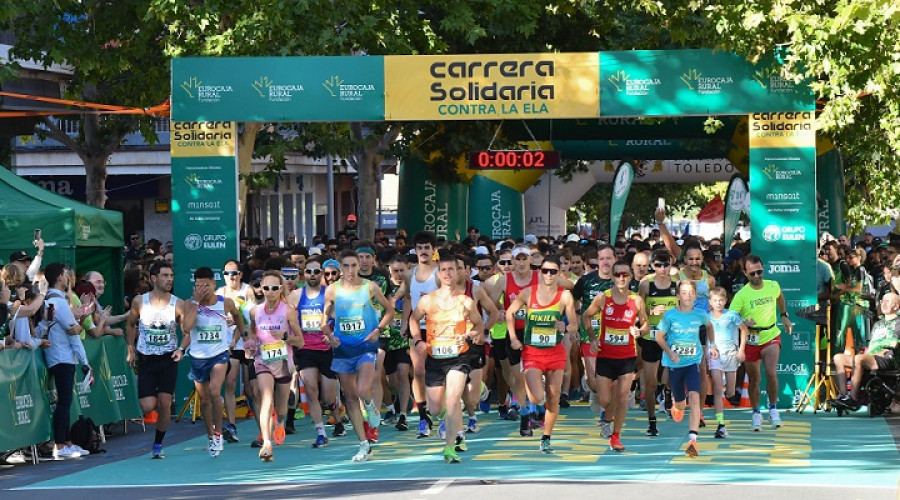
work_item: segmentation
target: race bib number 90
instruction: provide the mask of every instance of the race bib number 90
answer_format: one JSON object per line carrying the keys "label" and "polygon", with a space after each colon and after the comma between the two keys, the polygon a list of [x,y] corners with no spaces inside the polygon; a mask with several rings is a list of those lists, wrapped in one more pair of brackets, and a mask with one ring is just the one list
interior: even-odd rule
{"label": "race bib number 90", "polygon": [[534,327],[531,331],[531,345],[535,347],[552,347],[556,346],[558,337],[557,332],[554,327]]}

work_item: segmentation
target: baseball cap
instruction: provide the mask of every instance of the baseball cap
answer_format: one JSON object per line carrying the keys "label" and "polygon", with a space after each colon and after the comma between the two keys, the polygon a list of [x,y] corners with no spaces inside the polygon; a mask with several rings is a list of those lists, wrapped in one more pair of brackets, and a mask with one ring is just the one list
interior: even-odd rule
{"label": "baseball cap", "polygon": [[529,234],[524,236],[523,241],[528,244],[536,244],[538,240],[536,236],[532,234]]}
{"label": "baseball cap", "polygon": [[347,221],[357,221],[357,219],[355,215],[352,214],[347,216]]}
{"label": "baseball cap", "polygon": [[29,260],[31,259],[29,255],[24,251],[20,250],[12,253],[9,257],[9,262]]}
{"label": "baseball cap", "polygon": [[577,235],[573,233],[568,235],[565,241],[568,242],[578,242],[582,239]]}
{"label": "baseball cap", "polygon": [[250,285],[254,287],[258,287],[261,283],[262,278],[265,271],[260,270],[256,270],[251,273]]}
{"label": "baseball cap", "polygon": [[727,265],[735,261],[744,257],[744,253],[738,249],[730,249],[727,253],[722,262]]}
{"label": "baseball cap", "polygon": [[475,249],[475,254],[478,255],[485,255],[489,254],[488,248],[484,246],[477,246]]}
{"label": "baseball cap", "polygon": [[313,246],[308,249],[309,256],[310,255],[321,255],[322,253],[322,249],[317,246]]}

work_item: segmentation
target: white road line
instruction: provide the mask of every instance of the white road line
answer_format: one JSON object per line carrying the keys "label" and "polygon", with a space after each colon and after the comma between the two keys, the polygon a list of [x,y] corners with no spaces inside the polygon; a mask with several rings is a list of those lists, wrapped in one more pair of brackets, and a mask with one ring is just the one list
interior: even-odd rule
{"label": "white road line", "polygon": [[430,487],[422,492],[423,495],[437,495],[443,492],[446,487],[453,483],[453,479],[442,479],[437,481]]}

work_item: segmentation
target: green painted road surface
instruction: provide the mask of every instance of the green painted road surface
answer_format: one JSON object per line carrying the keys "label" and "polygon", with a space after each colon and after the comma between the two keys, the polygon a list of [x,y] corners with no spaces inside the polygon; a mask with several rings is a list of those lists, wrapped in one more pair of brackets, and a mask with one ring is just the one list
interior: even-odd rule
{"label": "green painted road surface", "polygon": [[765,420],[763,432],[750,432],[750,413],[746,410],[726,410],[729,438],[713,440],[714,422],[700,432],[700,456],[692,459],[683,455],[687,440],[687,417],[679,425],[660,416],[658,437],[645,437],[646,413],[631,409],[621,438],[627,449],[624,453],[612,452],[600,435],[596,419],[586,406],[572,406],[560,418],[552,440],[556,455],[542,455],[539,450],[539,437],[520,438],[517,423],[498,420],[496,412],[479,416],[479,432],[468,436],[468,448],[460,464],[445,464],[440,456],[443,446],[434,432],[430,438],[416,439],[416,416],[410,419],[411,430],[402,433],[389,426],[381,426],[381,439],[368,463],[350,462],[359,445],[351,429],[344,438],[332,438],[328,448],[312,449],[315,433],[308,418],[297,423],[297,434],[288,437],[285,444],[274,448],[274,462],[262,464],[248,442],[257,434],[253,421],[239,422],[240,443],[228,444],[218,458],[208,457],[202,423],[192,427],[199,436],[167,447],[165,460],[151,460],[149,455],[152,427],[144,435],[148,441],[146,455],[103,464],[15,489],[53,489],[281,483],[351,481],[466,479],[550,481],[614,481],[766,484],[836,486],[849,483],[874,487],[895,487],[900,477],[900,455],[885,419],[855,415],[839,418],[833,413],[781,413],[785,425],[776,431]]}

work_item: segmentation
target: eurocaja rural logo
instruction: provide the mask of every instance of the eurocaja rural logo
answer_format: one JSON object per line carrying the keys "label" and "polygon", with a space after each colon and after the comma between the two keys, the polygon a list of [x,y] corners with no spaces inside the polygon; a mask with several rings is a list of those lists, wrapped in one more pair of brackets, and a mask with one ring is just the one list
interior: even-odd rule
{"label": "eurocaja rural logo", "polygon": [[697,68],[692,68],[681,75],[680,80],[688,89],[696,92],[701,95],[713,95],[723,93],[724,87],[734,83],[732,76],[704,76]]}
{"label": "eurocaja rural logo", "polygon": [[298,95],[304,91],[303,85],[299,84],[279,84],[272,80],[268,75],[261,76],[251,84],[252,88],[256,91],[260,98],[268,100],[270,102],[291,102]]}
{"label": "eurocaja rural logo", "polygon": [[220,102],[224,95],[233,92],[233,88],[229,85],[207,84],[195,76],[181,82],[180,87],[190,99],[194,99],[202,103],[216,103]]}
{"label": "eurocaja rural logo", "polygon": [[753,76],[753,80],[757,82],[761,87],[770,93],[777,94],[791,93],[795,91],[795,85],[794,81],[783,77],[779,68],[775,66],[771,66],[766,68],[762,68],[754,72]]}
{"label": "eurocaja rural logo", "polygon": [[617,92],[623,92],[629,96],[642,96],[649,95],[653,87],[661,85],[661,80],[655,77],[633,78],[624,70],[618,70],[608,77],[608,81],[616,88]]}
{"label": "eurocaja rural logo", "polygon": [[332,98],[336,98],[342,101],[361,101],[365,99],[368,94],[375,92],[375,88],[374,84],[368,83],[355,83],[347,82],[338,75],[333,75],[324,81],[322,85]]}

